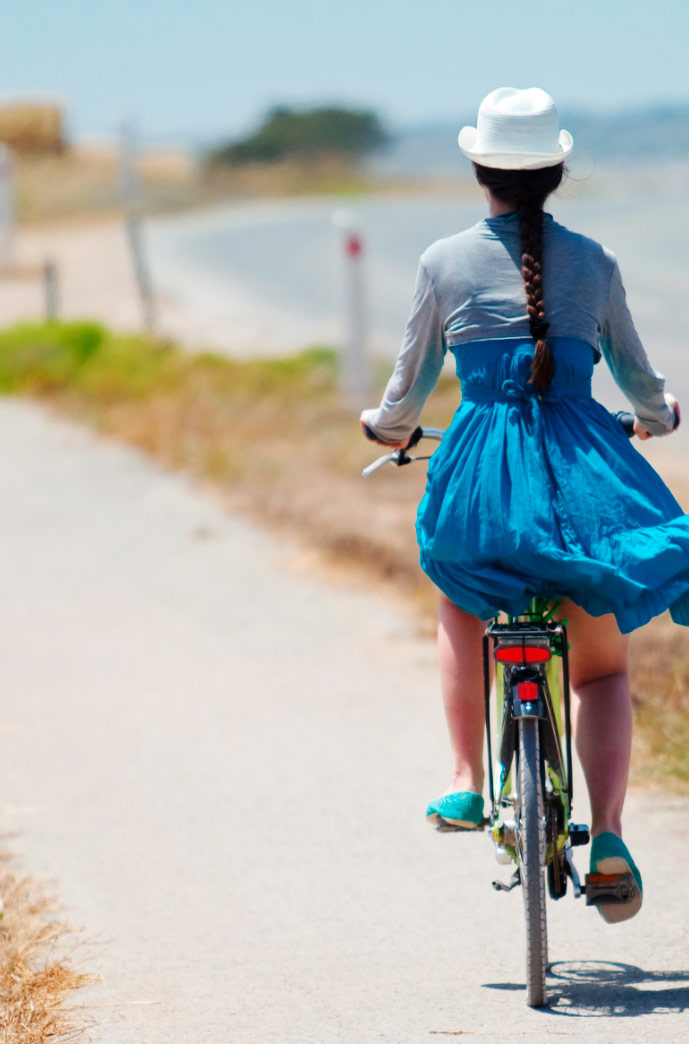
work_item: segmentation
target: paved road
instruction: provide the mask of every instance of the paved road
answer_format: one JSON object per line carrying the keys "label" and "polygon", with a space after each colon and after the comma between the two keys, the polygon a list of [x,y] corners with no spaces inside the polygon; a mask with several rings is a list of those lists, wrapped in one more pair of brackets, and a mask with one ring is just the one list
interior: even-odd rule
{"label": "paved road", "polygon": [[26,871],[54,880],[72,921],[85,925],[90,967],[104,977],[89,997],[102,1024],[91,1039],[98,1044],[370,1044],[421,1044],[463,1032],[481,1040],[685,1041],[689,1032],[687,803],[635,795],[629,804],[628,833],[646,878],[647,904],[637,920],[612,928],[570,898],[550,909],[553,1007],[546,1013],[525,1010],[522,988],[521,896],[493,893],[488,882],[498,871],[486,838],[437,836],[423,823],[423,803],[444,784],[445,752],[432,645],[415,637],[412,620],[362,593],[330,588],[298,571],[293,550],[227,514],[178,476],[161,474],[139,455],[47,418],[31,405],[0,401],[2,527],[3,829],[19,832],[13,844]]}

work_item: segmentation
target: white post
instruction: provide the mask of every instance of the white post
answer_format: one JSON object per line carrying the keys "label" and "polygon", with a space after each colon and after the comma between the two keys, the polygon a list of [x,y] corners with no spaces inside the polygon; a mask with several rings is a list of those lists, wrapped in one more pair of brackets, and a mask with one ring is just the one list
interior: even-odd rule
{"label": "white post", "polygon": [[43,273],[45,308],[45,316],[47,320],[54,320],[58,318],[59,308],[59,294],[58,271],[57,264],[54,259],[48,259],[44,262]]}
{"label": "white post", "polygon": [[138,144],[135,126],[130,120],[122,124],[121,135],[120,168],[121,188],[127,236],[131,254],[135,278],[141,303],[144,325],[148,333],[154,333],[156,324],[155,302],[150,272],[146,259],[141,229],[141,198],[138,162]]}
{"label": "white post", "polygon": [[13,179],[13,158],[10,150],[6,144],[0,144],[0,269],[5,272],[11,271],[14,266],[14,235],[15,221]]}
{"label": "white post", "polygon": [[121,126],[120,153],[119,171],[120,177],[120,190],[124,208],[127,213],[138,212],[140,207],[140,180],[138,166],[138,139],[136,127],[132,120],[125,120]]}
{"label": "white post", "polygon": [[369,387],[366,351],[366,317],[363,260],[364,246],[363,237],[355,214],[342,210],[333,215],[334,224],[341,230],[341,242],[343,261],[343,291],[345,341],[340,370],[342,389],[347,404],[353,411],[359,411],[367,403]]}

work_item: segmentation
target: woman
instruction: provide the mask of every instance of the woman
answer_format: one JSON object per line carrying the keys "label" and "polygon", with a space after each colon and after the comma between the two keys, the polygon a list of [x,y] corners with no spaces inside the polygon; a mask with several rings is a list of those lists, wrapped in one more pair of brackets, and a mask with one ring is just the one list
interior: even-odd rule
{"label": "woman", "polygon": [[542,208],[547,197],[558,187],[573,140],[559,125],[554,101],[541,89],[500,88],[482,101],[476,127],[462,128],[459,148],[471,159],[489,206],[489,217],[461,233],[434,243],[421,257],[413,306],[398,360],[379,407],[361,415],[383,446],[404,446],[439,375],[446,349],[453,351],[462,388],[462,404],[430,464],[426,492],[418,510],[417,533],[423,569],[440,589],[439,652],[442,690],[453,755],[453,775],[447,791],[428,806],[427,817],[436,827],[476,828],[483,815],[483,730],[481,637],[487,620],[500,609],[518,616],[533,596],[566,597],[562,610],[572,634],[571,679],[578,701],[576,740],[592,806],[591,870],[603,873],[633,871],[639,892],[627,908],[599,907],[605,919],[624,919],[639,910],[642,880],[622,837],[621,819],[630,761],[631,723],[627,633],[670,606],[674,620],[689,626],[689,520],[652,468],[630,445],[617,421],[591,397],[591,374],[602,354],[635,410],[635,433],[642,438],[670,433],[680,421],[677,403],[664,392],[664,378],[651,367],[631,321],[615,256],[602,246],[557,224]]}

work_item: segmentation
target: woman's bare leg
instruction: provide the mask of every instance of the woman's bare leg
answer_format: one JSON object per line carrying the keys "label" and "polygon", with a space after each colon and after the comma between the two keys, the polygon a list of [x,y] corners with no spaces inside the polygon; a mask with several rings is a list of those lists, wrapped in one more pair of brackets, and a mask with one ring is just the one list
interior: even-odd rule
{"label": "woman's bare leg", "polygon": [[622,837],[621,817],[625,798],[631,752],[632,714],[628,670],[628,637],[620,634],[614,615],[592,618],[579,607],[567,602],[562,607],[560,615],[569,620],[569,635],[571,640],[570,667],[571,684],[575,694],[574,711],[576,745],[588,787],[592,813],[591,836],[607,831]]}
{"label": "woman's bare leg", "polygon": [[448,792],[467,791],[482,793],[484,772],[483,759],[484,723],[482,638],[485,628],[485,623],[454,605],[445,595],[440,594],[439,611],[438,648],[442,696],[447,720],[453,757],[453,777]]}

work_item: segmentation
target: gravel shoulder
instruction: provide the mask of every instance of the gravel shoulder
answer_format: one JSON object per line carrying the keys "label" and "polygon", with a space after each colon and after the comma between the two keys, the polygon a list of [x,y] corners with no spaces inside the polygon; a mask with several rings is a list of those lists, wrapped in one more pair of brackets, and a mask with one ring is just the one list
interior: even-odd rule
{"label": "gravel shoulder", "polygon": [[[0,400],[3,576],[3,729],[6,735],[3,829],[18,833],[14,846],[27,872],[54,881],[71,921],[84,925],[85,947],[75,955],[103,978],[86,999],[102,1022],[91,1038],[99,1044],[216,1044],[418,1042],[461,1032],[492,1042],[508,1035],[539,1041],[584,1034],[592,1041],[685,1041],[689,1031],[688,880],[684,874],[686,801],[632,793],[627,812],[627,837],[645,875],[645,905],[638,919],[612,929],[571,897],[549,908],[554,1007],[547,1013],[524,1008],[521,896],[496,894],[489,881],[501,873],[485,837],[441,837],[426,828],[424,803],[444,785],[446,755],[432,643],[417,638],[413,619],[364,593],[321,584],[295,567],[296,550],[228,514],[181,477],[157,471],[143,456],[53,419],[29,403]],[[580,792],[576,818],[588,815]]]}

